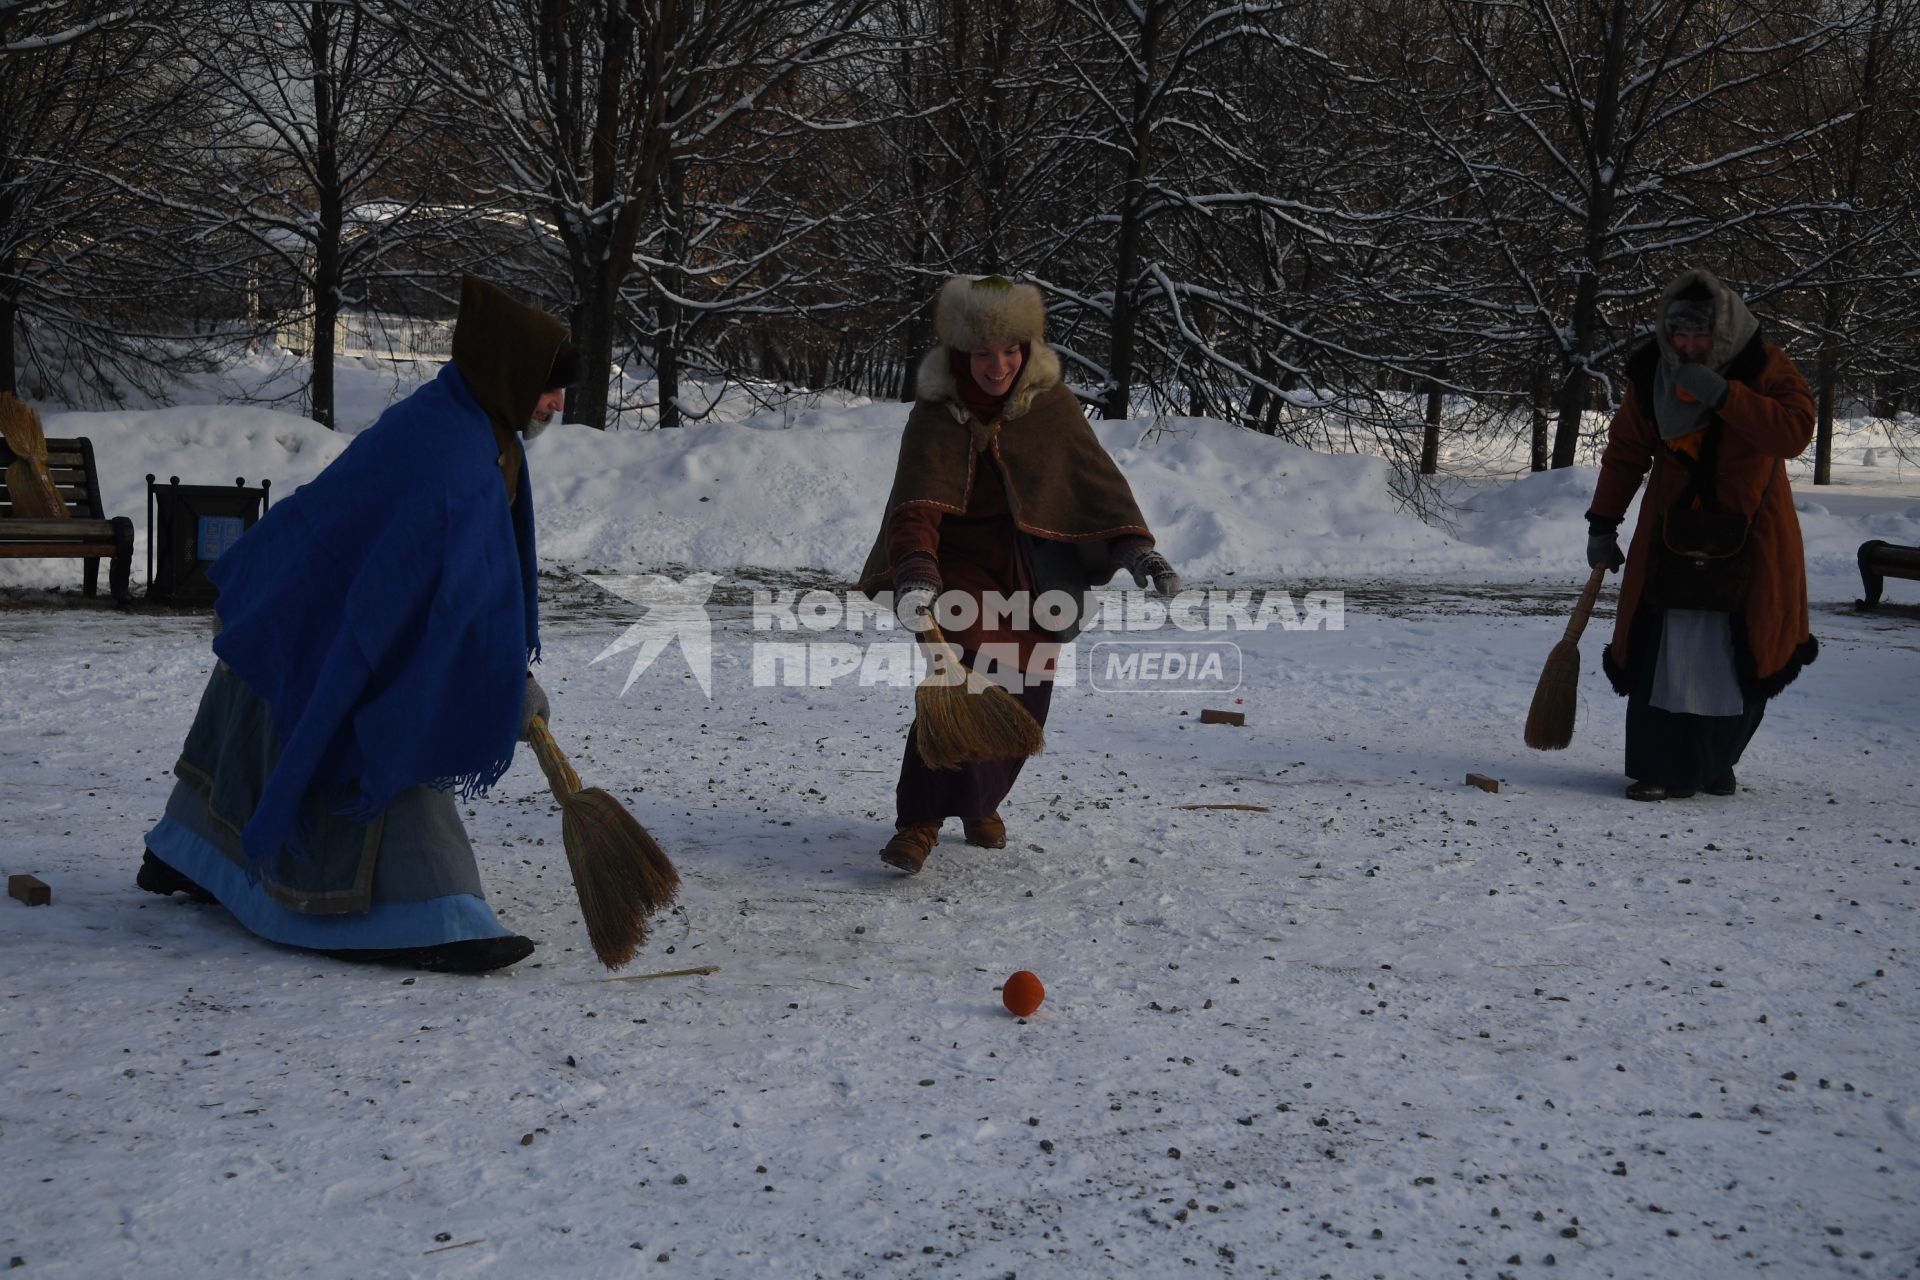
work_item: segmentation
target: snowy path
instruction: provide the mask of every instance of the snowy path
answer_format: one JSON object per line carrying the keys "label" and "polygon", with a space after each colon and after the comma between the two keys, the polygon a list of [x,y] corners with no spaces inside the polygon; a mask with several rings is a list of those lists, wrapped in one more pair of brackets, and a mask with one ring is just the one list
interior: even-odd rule
{"label": "snowy path", "polygon": [[[22,608],[0,613],[0,872],[33,871],[54,886],[51,909],[0,901],[0,1250],[38,1276],[1168,1276],[1189,1274],[1364,1277],[1568,1276],[1900,1276],[1920,1271],[1920,992],[1915,968],[1920,622],[1843,614],[1838,578],[1815,582],[1824,655],[1773,707],[1742,769],[1742,796],[1635,807],[1619,797],[1620,704],[1597,673],[1601,623],[1585,644],[1583,723],[1569,752],[1528,753],[1518,725],[1562,618],[1446,592],[1350,602],[1344,632],[1247,634],[1246,729],[1201,726],[1166,699],[1061,690],[1043,755],[1005,808],[1013,844],[990,853],[947,840],[915,880],[879,866],[908,698],[893,689],[754,690],[745,609],[725,606],[710,703],[671,652],[621,700],[626,658],[589,665],[623,620],[556,601],[545,667],[559,735],[586,776],[625,798],[677,859],[687,888],[632,972],[717,963],[712,977],[607,983],[585,949],[549,799],[529,758],[468,819],[495,907],[543,948],[519,969],[483,980],[354,968],[255,943],[217,911],[137,893],[130,878],[208,664],[205,619]],[[1024,1024],[999,1007],[997,985],[1019,967],[1041,974],[1049,1000]],[[1468,769],[1504,779],[1498,796],[1461,786]],[[1213,801],[1270,805],[1263,813],[1175,808]]]}

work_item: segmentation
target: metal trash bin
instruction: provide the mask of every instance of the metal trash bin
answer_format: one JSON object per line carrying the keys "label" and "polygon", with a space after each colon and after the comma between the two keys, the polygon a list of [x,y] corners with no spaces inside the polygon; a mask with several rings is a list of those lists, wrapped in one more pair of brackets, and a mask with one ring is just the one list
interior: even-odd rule
{"label": "metal trash bin", "polygon": [[163,485],[148,473],[147,600],[172,605],[212,605],[219,591],[208,579],[205,572],[267,509],[270,481],[263,480],[257,488],[247,488],[244,478],[237,478],[233,486],[181,484],[177,475]]}

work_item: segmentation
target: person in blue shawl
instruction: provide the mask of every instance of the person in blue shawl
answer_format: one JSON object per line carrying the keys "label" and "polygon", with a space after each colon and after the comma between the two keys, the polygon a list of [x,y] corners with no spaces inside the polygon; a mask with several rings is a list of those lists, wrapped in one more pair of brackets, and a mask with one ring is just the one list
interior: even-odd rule
{"label": "person in blue shawl", "polygon": [[451,360],[429,384],[390,408],[315,479],[272,508],[208,573],[219,589],[215,666],[174,771],[177,781],[136,876],[140,888],[220,903],[259,937],[342,957],[469,973],[506,967],[531,954],[535,943],[504,928],[486,901],[456,801],[485,792],[505,771],[533,713],[546,714],[547,700],[528,670],[539,651],[534,522],[522,436],[538,432],[561,408],[580,361],[559,321],[470,276],[464,280]]}

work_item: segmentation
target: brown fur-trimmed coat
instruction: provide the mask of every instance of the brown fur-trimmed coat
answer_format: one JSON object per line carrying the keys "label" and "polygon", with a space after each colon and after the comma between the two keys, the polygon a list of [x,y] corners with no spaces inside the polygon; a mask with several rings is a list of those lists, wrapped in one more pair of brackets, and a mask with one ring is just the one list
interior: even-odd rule
{"label": "brown fur-trimmed coat", "polygon": [[[894,589],[893,571],[909,543],[935,557],[949,586],[970,591],[1061,590],[1083,598],[1082,617],[1092,611],[1084,593],[1110,580],[1117,569],[1114,552],[1128,541],[1151,544],[1153,537],[1124,477],[1100,443],[1063,376],[1058,356],[1042,342],[1035,342],[995,424],[982,424],[962,401],[945,346],[936,348],[919,365],[916,401],[904,430],[895,476],[877,536],[859,575],[858,588],[871,596]],[[957,540],[942,536],[942,524],[953,519]],[[1053,638],[1070,639],[1077,626]],[[999,492],[978,493],[983,482]]]}
{"label": "brown fur-trimmed coat", "polygon": [[[1815,404],[1807,383],[1790,356],[1755,334],[1723,371],[1729,385],[1726,401],[1711,417],[1707,436],[1718,435],[1714,490],[1721,506],[1755,514],[1751,529],[1751,581],[1742,611],[1731,619],[1737,671],[1743,692],[1750,698],[1771,698],[1817,656],[1818,646],[1810,631],[1803,545],[1785,464],[1806,449],[1815,431]],[[1688,480],[1686,468],[1669,458],[1658,466],[1657,485],[1643,500],[1624,571],[1613,640],[1603,654],[1603,665],[1618,694],[1626,695],[1659,645],[1661,609],[1643,600],[1661,514],[1682,496]],[[1651,341],[1628,360],[1628,391],[1611,424],[1590,515],[1620,520],[1659,452],[1665,450],[1650,410],[1659,351]]]}

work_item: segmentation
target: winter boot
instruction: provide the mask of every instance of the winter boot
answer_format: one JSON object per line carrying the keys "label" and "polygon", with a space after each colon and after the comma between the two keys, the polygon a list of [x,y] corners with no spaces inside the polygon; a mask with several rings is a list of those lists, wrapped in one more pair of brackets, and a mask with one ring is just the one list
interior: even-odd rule
{"label": "winter boot", "polygon": [[991,849],[1000,849],[1006,846],[1005,824],[997,812],[985,818],[963,820],[965,839],[969,845]]}
{"label": "winter boot", "polygon": [[214,895],[160,859],[150,851],[145,851],[142,864],[136,874],[136,885],[149,892],[165,896],[178,892],[184,893],[193,901],[209,904],[218,902]]}
{"label": "winter boot", "polygon": [[535,950],[535,944],[524,936],[512,935],[504,937],[473,939],[415,948],[330,950],[323,953],[333,958],[357,963],[374,963],[446,973],[480,973],[506,968],[525,958]]}
{"label": "winter boot", "polygon": [[882,861],[908,874],[918,874],[932,849],[938,842],[940,823],[920,823],[899,826],[880,854]]}
{"label": "winter boot", "polygon": [[1660,801],[1670,799],[1683,799],[1692,797],[1695,793],[1695,788],[1673,788],[1656,782],[1638,781],[1628,787],[1625,794],[1628,799],[1639,801]]}
{"label": "winter boot", "polygon": [[1704,788],[1707,794],[1715,796],[1731,796],[1736,794],[1738,787],[1734,771],[1729,769],[1722,775],[1708,782]]}

